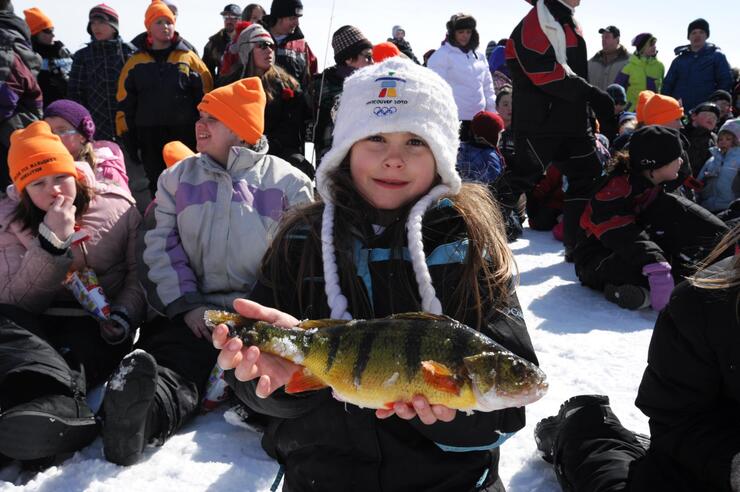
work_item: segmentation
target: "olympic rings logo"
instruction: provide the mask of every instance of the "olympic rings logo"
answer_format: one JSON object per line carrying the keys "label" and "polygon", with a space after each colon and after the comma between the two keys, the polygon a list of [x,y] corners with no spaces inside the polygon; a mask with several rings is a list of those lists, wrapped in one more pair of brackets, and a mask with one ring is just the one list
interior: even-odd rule
{"label": "olympic rings logo", "polygon": [[391,115],[397,112],[397,108],[395,107],[375,107],[373,112],[375,116],[380,117]]}

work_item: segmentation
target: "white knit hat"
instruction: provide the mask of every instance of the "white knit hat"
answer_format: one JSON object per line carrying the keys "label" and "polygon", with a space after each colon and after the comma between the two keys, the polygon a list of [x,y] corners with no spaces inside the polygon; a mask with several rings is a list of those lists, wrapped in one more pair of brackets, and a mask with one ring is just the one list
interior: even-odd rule
{"label": "white knit hat", "polygon": [[239,58],[243,65],[247,66],[251,54],[256,43],[263,41],[270,44],[274,44],[273,38],[267,30],[261,25],[256,23],[247,27],[241,32],[237,41],[235,44]]}
{"label": "white knit hat", "polygon": [[445,194],[457,194],[461,186],[461,179],[455,167],[459,142],[457,109],[450,86],[433,71],[400,57],[393,57],[379,64],[364,67],[346,79],[337,112],[333,136],[333,144],[318,166],[316,178],[317,188],[325,204],[322,226],[322,251],[326,292],[332,318],[351,319],[347,302],[340,289],[333,241],[334,207],[328,175],[342,163],[354,143],[378,133],[407,132],[416,134],[426,142],[435,158],[437,172],[442,182],[417,201],[410,211],[407,223],[408,247],[421,297],[423,311],[442,315],[441,305],[434,291],[423,250],[421,224],[423,215],[436,199]]}

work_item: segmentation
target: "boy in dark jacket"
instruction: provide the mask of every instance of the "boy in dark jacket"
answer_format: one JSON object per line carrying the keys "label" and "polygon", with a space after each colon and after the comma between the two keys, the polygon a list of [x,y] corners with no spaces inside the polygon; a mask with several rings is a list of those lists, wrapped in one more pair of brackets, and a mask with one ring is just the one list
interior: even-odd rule
{"label": "boy in dark jacket", "polygon": [[50,18],[43,13],[39,8],[34,7],[23,11],[32,36],[31,39],[33,48],[42,58],[42,65],[37,77],[38,82],[43,94],[44,108],[56,100],[66,98],[69,75],[72,63],[71,54],[62,42],[54,39],[54,26]]}
{"label": "boy in dark jacket", "polygon": [[702,103],[695,107],[690,113],[690,122],[680,130],[690,144],[687,150],[690,165],[693,177],[696,177],[706,162],[711,156],[710,148],[715,147],[717,143],[717,136],[714,132],[720,113],[719,108],[714,103]]}
{"label": "boy in dark jacket", "polygon": [[78,102],[89,110],[96,126],[95,140],[114,140],[116,135],[115,128],[115,117],[117,105],[116,92],[119,77],[124,65],[136,50],[133,45],[123,41],[119,34],[119,14],[111,7],[105,4],[98,4],[90,10],[87,31],[91,36],[91,42],[74,54],[68,86],[68,98]]}

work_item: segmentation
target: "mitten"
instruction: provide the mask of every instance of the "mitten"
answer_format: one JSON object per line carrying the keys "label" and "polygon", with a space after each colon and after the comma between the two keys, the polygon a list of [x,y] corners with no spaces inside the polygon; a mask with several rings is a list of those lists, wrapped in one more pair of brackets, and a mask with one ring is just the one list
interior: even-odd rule
{"label": "mitten", "polygon": [[650,295],[651,305],[654,310],[659,311],[665,307],[670,299],[670,295],[674,287],[674,280],[671,274],[671,266],[666,262],[650,263],[642,268],[642,273],[647,276],[650,287]]}
{"label": "mitten", "polygon": [[591,86],[588,96],[588,102],[595,113],[598,120],[602,122],[605,122],[614,117],[614,111],[615,109],[613,100],[609,94],[596,86]]}

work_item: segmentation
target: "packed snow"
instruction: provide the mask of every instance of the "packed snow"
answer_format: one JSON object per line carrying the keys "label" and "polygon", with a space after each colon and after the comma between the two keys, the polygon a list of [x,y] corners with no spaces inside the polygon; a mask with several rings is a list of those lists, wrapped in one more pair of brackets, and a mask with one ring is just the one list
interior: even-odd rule
{"label": "packed snow", "polygon": [[[609,395],[613,408],[625,426],[636,431],[647,433],[647,419],[633,405],[646,360],[648,346],[656,314],[651,311],[632,312],[621,309],[605,300],[601,294],[581,286],[576,279],[572,265],[564,262],[562,245],[549,234],[525,229],[524,237],[512,244],[521,275],[518,292],[528,326],[541,366],[548,376],[550,390],[543,399],[527,407],[527,426],[502,445],[500,475],[510,492],[547,492],[560,490],[550,466],[539,457],[533,437],[534,426],[542,418],[556,413],[562,401],[575,394],[596,393]],[[195,419],[161,447],[148,447],[141,462],[128,468],[119,467],[104,460],[100,438],[63,463],[32,476],[11,464],[0,471],[0,492],[113,491],[191,491],[246,492],[269,491],[279,470],[277,464],[264,453],[260,445],[260,435],[250,430],[228,423],[224,417],[224,407]]]}

